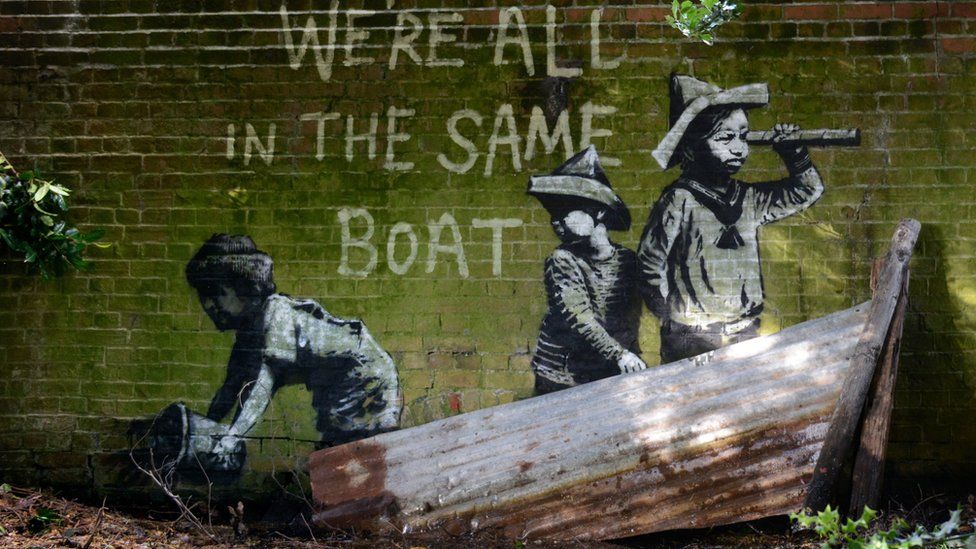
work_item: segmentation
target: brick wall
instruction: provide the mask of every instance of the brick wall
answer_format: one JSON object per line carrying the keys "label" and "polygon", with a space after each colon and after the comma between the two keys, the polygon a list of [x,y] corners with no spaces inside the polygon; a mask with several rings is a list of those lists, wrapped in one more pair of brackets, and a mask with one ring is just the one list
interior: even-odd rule
{"label": "brick wall", "polygon": [[[867,299],[870,263],[884,248],[897,219],[912,215],[924,223],[913,271],[890,453],[890,473],[899,478],[970,478],[976,464],[976,332],[974,256],[976,252],[974,46],[976,2],[749,2],[741,20],[723,27],[714,47],[685,40],[664,24],[665,3],[555,6],[555,72],[580,74],[559,83],[547,77],[547,10],[538,2],[522,6],[532,61],[526,63],[514,11],[453,1],[337,3],[334,47],[300,49],[310,15],[321,45],[327,47],[333,13],[326,1],[187,2],[6,0],[0,6],[0,148],[17,167],[34,166],[74,189],[72,217],[83,227],[105,227],[112,249],[93,251],[94,269],[45,284],[9,260],[0,269],[0,460],[4,482],[87,486],[97,492],[127,487],[118,465],[127,447],[126,424],[178,400],[203,410],[222,380],[233,336],[215,331],[182,275],[187,259],[212,232],[246,233],[275,258],[277,287],[292,295],[315,298],[337,316],[361,317],[398,364],[404,391],[406,426],[531,395],[530,353],[545,306],[541,263],[556,242],[543,209],[523,192],[528,174],[548,172],[565,158],[561,142],[549,153],[538,139],[527,153],[533,107],[566,112],[574,151],[588,138],[619,164],[606,169],[637,221],[618,241],[635,248],[644,216],[675,173],[659,170],[649,154],[666,130],[668,73],[677,70],[723,86],[768,81],[772,102],[750,115],[753,128],[789,120],[806,127],[860,127],[863,146],[813,152],[828,190],[815,207],[761,233],[766,295],[763,329],[766,333]],[[249,474],[257,490],[269,471],[298,463],[316,437],[307,393],[300,386],[279,392],[257,435],[291,439],[262,442],[250,455]],[[464,262],[443,251],[429,261],[431,224],[444,224],[440,244],[451,243],[454,225],[463,243]],[[772,152],[756,150],[743,177],[772,178],[783,168]],[[641,333],[645,359],[657,362],[657,322],[645,313]],[[343,247],[342,211],[348,218],[349,239],[363,238],[372,219],[375,268],[366,246]],[[412,265],[409,233],[400,232],[391,266],[387,240],[395,224],[408,222],[419,244]],[[512,219],[496,251],[491,231],[474,220]],[[400,36],[419,34],[391,60],[400,16]],[[599,6],[599,58],[594,59],[592,11]],[[498,49],[498,27],[507,20],[510,42]],[[449,132],[452,120],[476,158]],[[508,122],[514,123],[518,154],[513,154]],[[375,153],[368,137],[375,116]]]}

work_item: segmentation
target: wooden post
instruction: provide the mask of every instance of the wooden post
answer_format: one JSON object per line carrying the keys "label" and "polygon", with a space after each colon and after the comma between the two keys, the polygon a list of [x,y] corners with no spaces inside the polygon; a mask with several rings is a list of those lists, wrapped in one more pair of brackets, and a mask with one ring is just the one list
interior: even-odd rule
{"label": "wooden post", "polygon": [[907,275],[898,301],[877,374],[872,385],[872,392],[862,425],[860,443],[855,460],[853,472],[853,484],[849,512],[855,516],[866,506],[877,509],[880,503],[891,414],[894,401],[894,390],[897,376],[899,352],[905,312],[908,299],[908,277]]}
{"label": "wooden post", "polygon": [[815,511],[823,509],[834,497],[839,476],[851,453],[854,443],[853,438],[857,430],[878,359],[886,340],[904,284],[908,265],[920,228],[919,221],[906,219],[900,222],[892,240],[864,328],[859,339],[851,360],[849,373],[845,381],[811,480],[804,505]]}

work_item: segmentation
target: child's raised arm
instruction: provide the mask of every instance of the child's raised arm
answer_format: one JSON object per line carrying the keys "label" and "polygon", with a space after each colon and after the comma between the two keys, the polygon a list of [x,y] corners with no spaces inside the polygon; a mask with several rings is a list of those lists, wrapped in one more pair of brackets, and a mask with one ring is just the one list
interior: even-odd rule
{"label": "child's raised arm", "polygon": [[800,212],[814,204],[820,197],[824,190],[822,179],[815,167],[805,146],[795,147],[784,142],[800,131],[798,126],[790,124],[778,124],[773,128],[776,133],[773,148],[780,156],[786,165],[790,175],[784,179],[776,181],[757,183],[751,186],[756,214],[761,224],[767,224]]}

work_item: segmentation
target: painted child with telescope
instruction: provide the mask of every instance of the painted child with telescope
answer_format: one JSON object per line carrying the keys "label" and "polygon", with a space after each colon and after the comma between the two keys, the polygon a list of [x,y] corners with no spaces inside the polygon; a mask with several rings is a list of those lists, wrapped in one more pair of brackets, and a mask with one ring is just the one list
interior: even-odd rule
{"label": "painted child with telescope", "polygon": [[725,90],[686,75],[671,75],[669,131],[652,155],[665,170],[680,164],[681,176],[664,190],[652,210],[642,236],[639,251],[641,295],[649,310],[661,320],[661,362],[672,362],[757,336],[764,299],[758,239],[759,227],[801,212],[815,203],[823,192],[823,183],[802,141],[798,126],[778,123],[766,138],[788,169],[787,178],[750,184],[734,178],[749,156],[747,110],[768,104],[767,84],[752,84]]}

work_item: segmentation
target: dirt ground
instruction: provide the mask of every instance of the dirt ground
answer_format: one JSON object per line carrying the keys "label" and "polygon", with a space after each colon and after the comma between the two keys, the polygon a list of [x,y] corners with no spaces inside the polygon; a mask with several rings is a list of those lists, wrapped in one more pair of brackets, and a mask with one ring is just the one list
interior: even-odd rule
{"label": "dirt ground", "polygon": [[[19,548],[47,547],[104,548],[170,548],[197,547],[212,548],[251,547],[288,548],[321,547],[343,549],[375,548],[384,549],[470,548],[499,549],[546,549],[556,547],[571,547],[585,549],[673,548],[694,549],[733,547],[819,548],[819,542],[809,532],[791,532],[788,521],[783,517],[707,530],[670,532],[608,542],[562,542],[516,541],[489,534],[453,536],[446,532],[373,537],[306,527],[304,531],[242,524],[228,508],[221,520],[196,525],[185,517],[165,520],[131,516],[121,511],[76,502],[41,491],[15,488],[4,485],[0,487],[0,547]],[[902,508],[889,512],[916,522],[932,525],[945,519],[946,510],[956,505],[933,495],[909,509]],[[964,515],[970,520],[976,517],[974,497],[963,499]]]}

